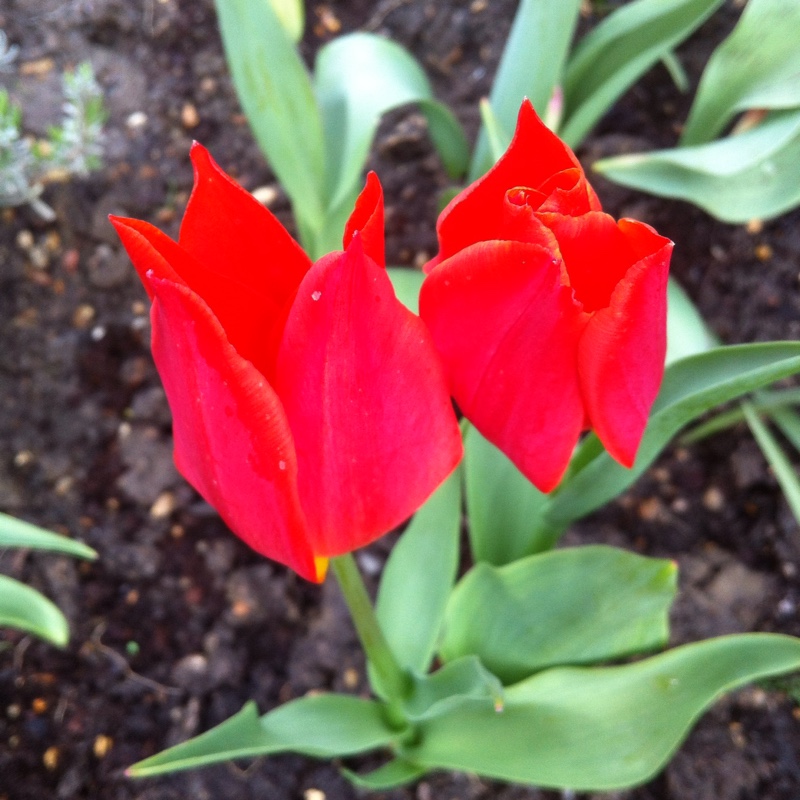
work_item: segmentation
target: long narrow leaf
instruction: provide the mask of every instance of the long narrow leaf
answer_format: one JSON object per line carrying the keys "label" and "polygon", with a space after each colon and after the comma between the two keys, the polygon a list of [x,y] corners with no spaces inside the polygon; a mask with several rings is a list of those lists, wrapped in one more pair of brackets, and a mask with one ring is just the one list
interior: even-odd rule
{"label": "long narrow leaf", "polygon": [[10,627],[30,633],[58,646],[66,646],[69,636],[68,623],[61,611],[49,600],[40,593],[24,584],[6,576],[0,575],[0,627]]}
{"label": "long narrow leaf", "polygon": [[772,112],[764,122],[749,131],[708,144],[613,157],[596,162],[593,168],[614,182],[660,196],[682,199],[694,203],[723,222],[742,223],[753,218],[767,219],[778,215],[800,204],[800,110]]}
{"label": "long narrow leaf", "polygon": [[791,409],[785,408],[776,408],[771,410],[771,417],[783,434],[792,444],[800,452],[800,415]]}
{"label": "long narrow leaf", "polygon": [[308,73],[287,32],[268,0],[215,0],[224,48],[238,96],[256,138],[270,165],[291,199],[301,230],[312,232],[324,222],[324,149],[322,124]]}
{"label": "long narrow leaf", "polygon": [[458,469],[436,492],[418,512],[394,548],[384,570],[377,601],[377,617],[389,644],[402,666],[418,672],[426,672],[432,659],[438,640],[446,603],[455,580],[458,563],[461,520],[461,475]]}
{"label": "long narrow leaf", "polygon": [[49,551],[60,552],[81,558],[93,560],[97,557],[96,551],[82,543],[64,536],[50,532],[31,524],[5,514],[0,513],[0,548],[11,547],[29,548]]}
{"label": "long narrow leaf", "polygon": [[678,361],[667,368],[661,390],[654,406],[633,467],[630,471],[616,462],[606,453],[601,453],[551,495],[544,514],[555,528],[562,530],[573,520],[580,518],[620,494],[646,469],[680,429],[692,420],[719,404],[732,400],[800,371],[800,342],[771,342],[767,343],[722,347]]}
{"label": "long narrow leaf", "polygon": [[611,14],[581,41],[568,63],[564,82],[565,114],[560,136],[573,147],[577,146],[596,123],[618,98],[641,76],[695,30],[722,4],[723,0],[637,0],[625,5]]}
{"label": "long narrow leaf", "polygon": [[797,41],[800,28],[800,4],[795,0],[749,0],[738,23],[731,34],[713,53],[707,64],[681,138],[681,145],[695,145],[711,141],[723,130],[737,112],[749,109],[787,109],[800,106],[800,48]]}
{"label": "long narrow leaf", "polygon": [[768,428],[761,419],[751,403],[745,402],[742,406],[742,410],[752,433],[772,469],[775,476],[778,481],[795,518],[800,524],[800,481],[794,467]]}
{"label": "long narrow leaf", "polygon": [[465,443],[464,471],[469,525],[469,535],[473,558],[477,561],[500,566],[536,552],[548,549],[554,543],[550,537],[539,533],[536,523],[547,498],[532,484],[500,450],[486,440],[474,427],[470,427],[464,438]]}
{"label": "long narrow leaf", "polygon": [[[521,0],[495,78],[490,97],[491,106],[502,130],[513,131],[520,105],[524,97],[528,97],[542,118],[555,89],[561,83],[563,68],[576,25],[580,4],[579,0]],[[469,178],[472,182],[486,172],[494,162],[491,156],[488,135],[484,127],[480,133],[470,168]]]}

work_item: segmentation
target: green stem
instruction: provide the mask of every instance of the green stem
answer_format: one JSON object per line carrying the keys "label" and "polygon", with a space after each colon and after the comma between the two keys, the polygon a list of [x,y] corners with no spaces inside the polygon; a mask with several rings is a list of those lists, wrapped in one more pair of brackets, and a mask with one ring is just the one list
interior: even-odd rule
{"label": "green stem", "polygon": [[407,674],[399,665],[387,642],[379,625],[375,612],[352,554],[348,553],[331,559],[330,563],[350,612],[357,632],[367,657],[389,699],[390,713],[402,715],[399,708],[399,701],[407,695],[410,688],[409,678]]}

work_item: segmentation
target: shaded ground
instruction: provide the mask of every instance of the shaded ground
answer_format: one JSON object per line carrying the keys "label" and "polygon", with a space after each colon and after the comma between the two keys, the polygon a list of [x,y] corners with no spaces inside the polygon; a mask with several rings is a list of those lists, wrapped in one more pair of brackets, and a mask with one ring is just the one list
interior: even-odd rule
{"label": "shaded ground", "polygon": [[[0,800],[259,798],[353,798],[357,795],[332,766],[288,756],[133,784],[120,774],[125,766],[218,723],[253,697],[263,711],[315,688],[364,691],[363,665],[334,584],[316,588],[247,551],[178,476],[171,465],[170,417],[149,353],[146,298],[105,217],[112,212],[151,220],[175,236],[192,181],[187,148],[196,137],[248,188],[275,187],[272,209],[288,222],[287,205],[251,139],[226,75],[211,0],[180,4],[175,0],[4,0],[0,24],[21,48],[19,75],[0,76],[25,106],[27,129],[42,134],[58,113],[61,69],[90,58],[106,91],[109,109],[107,167],[89,180],[49,188],[46,198],[58,212],[58,222],[46,226],[27,209],[5,212],[0,227],[0,381],[0,509],[84,539],[102,554],[97,564],[16,552],[0,554],[0,569],[41,589],[57,601],[71,619],[73,642],[63,653],[11,632],[0,635]],[[761,630],[800,634],[800,534],[753,441],[736,430],[691,448],[675,447],[619,502],[581,524],[570,540],[608,542],[679,559],[683,591],[674,615],[676,643],[730,631]],[[718,224],[690,206],[653,200],[595,181],[609,212],[643,219],[677,242],[673,270],[726,343],[800,336],[800,213],[751,229]],[[706,716],[667,770],[646,787],[612,796],[629,800],[796,800],[800,793],[800,729],[791,702],[753,687],[725,700]],[[362,27],[388,34],[411,49],[427,67],[439,93],[475,134],[477,99],[487,91],[516,3],[384,2],[342,2],[309,8],[308,55],[341,23],[342,31]],[[381,175],[387,198],[388,255],[391,263],[418,264],[435,252],[436,195],[447,183],[417,115],[398,114],[382,126],[372,165]],[[658,67],[602,122],[582,156],[670,144],[688,105]],[[385,797],[448,800],[533,800],[557,795],[443,773]],[[684,59],[694,79],[708,51],[732,24],[730,8],[684,48]],[[371,548],[361,565],[374,573],[389,549],[385,539]]]}

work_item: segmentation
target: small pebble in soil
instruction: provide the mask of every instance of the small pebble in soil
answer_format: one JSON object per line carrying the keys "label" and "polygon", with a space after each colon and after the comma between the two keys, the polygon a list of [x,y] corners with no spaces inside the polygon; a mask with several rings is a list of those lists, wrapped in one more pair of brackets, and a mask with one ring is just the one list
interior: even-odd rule
{"label": "small pebble in soil", "polygon": [[45,751],[42,758],[43,764],[48,771],[54,771],[58,767],[60,755],[58,747],[52,746]]}
{"label": "small pebble in soil", "polygon": [[305,800],[326,800],[326,797],[325,793],[318,789],[314,788],[310,788],[305,791],[303,796]]}
{"label": "small pebble in soil", "polygon": [[723,510],[725,503],[725,498],[723,493],[718,487],[712,486],[703,494],[703,504],[706,509],[717,512]]}
{"label": "small pebble in soil", "polygon": [[110,751],[113,745],[113,739],[106,735],[101,734],[96,737],[93,744],[93,752],[96,758],[101,759],[105,757]]}
{"label": "small pebble in soil", "polygon": [[754,254],[759,261],[764,262],[769,261],[773,256],[773,251],[770,245],[763,243],[756,246],[754,250]]}
{"label": "small pebble in soil", "polygon": [[141,111],[136,111],[129,115],[126,121],[127,127],[132,130],[137,130],[143,128],[147,125],[148,119],[147,115]]}
{"label": "small pebble in soil", "polygon": [[96,313],[95,309],[90,304],[80,304],[75,310],[73,314],[72,321],[75,328],[79,329],[83,329],[87,328],[94,318]]}
{"label": "small pebble in soil", "polygon": [[200,124],[200,116],[194,104],[188,102],[183,105],[181,112],[181,122],[185,129],[192,129],[196,127]]}

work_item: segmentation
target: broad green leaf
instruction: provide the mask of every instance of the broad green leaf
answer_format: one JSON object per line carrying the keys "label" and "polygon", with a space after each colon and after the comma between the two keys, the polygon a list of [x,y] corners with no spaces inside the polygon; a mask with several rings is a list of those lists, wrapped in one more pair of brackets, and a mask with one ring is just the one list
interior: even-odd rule
{"label": "broad green leaf", "polygon": [[633,467],[629,470],[620,465],[604,452],[592,460],[579,472],[566,481],[552,494],[544,513],[554,529],[562,530],[572,521],[586,515],[615,497],[636,480],[682,427],[710,409],[800,371],[800,342],[770,342],[765,343],[722,347],[677,361],[667,368],[659,395],[655,403]]}
{"label": "broad green leaf", "polygon": [[399,301],[415,314],[419,314],[418,303],[419,294],[425,275],[420,271],[415,269],[399,267],[388,267],[387,272],[392,283],[396,295]]}
{"label": "broad green leaf", "polygon": [[464,470],[471,550],[475,560],[496,565],[502,565],[533,553],[548,549],[553,543],[552,537],[537,532],[537,521],[547,497],[534,486],[499,449],[485,439],[474,427],[470,426],[464,438],[465,449]]}
{"label": "broad green leaf", "polygon": [[719,341],[709,329],[691,300],[674,278],[670,278],[668,284],[667,348],[666,363],[670,364],[682,358],[706,351],[719,345]]}
{"label": "broad green leaf", "polygon": [[723,0],[637,0],[626,4],[611,14],[585,37],[576,48],[567,65],[564,83],[564,122],[558,134],[571,146],[576,147],[615,101],[647,71],[694,31],[722,4]]}
{"label": "broad green leaf", "polygon": [[[258,143],[292,202],[304,243],[309,250],[309,239],[324,222],[325,154],[322,123],[307,70],[270,2],[249,0],[217,0],[216,5],[225,53],[239,99]],[[322,254],[311,252],[312,257]]]}
{"label": "broad green leaf", "polygon": [[[562,72],[577,21],[580,0],[521,0],[500,61],[489,98],[491,107],[502,130],[513,131],[522,100],[527,96],[540,116],[544,116],[550,99],[562,80]],[[479,136],[470,167],[469,180],[474,181],[486,172],[494,163],[490,151],[488,135],[484,127]]]}
{"label": "broad green leaf", "polygon": [[417,780],[425,775],[427,770],[401,758],[396,758],[369,773],[359,774],[347,769],[341,769],[342,774],[357,787],[371,791],[381,791],[394,788]]}
{"label": "broad green leaf", "polygon": [[43,529],[8,515],[0,513],[0,548],[13,547],[27,548],[59,552],[86,559],[95,559],[97,555],[96,551],[82,543],[64,536]]}
{"label": "broad green leaf", "polygon": [[[771,411],[770,415],[783,434],[792,444],[800,452],[800,416],[793,410],[783,407],[778,407]],[[796,402],[800,402],[799,397]],[[800,390],[793,390],[797,392]]]}
{"label": "broad green leaf", "polygon": [[353,33],[336,39],[321,48],[317,56],[315,71],[315,89],[322,115],[326,146],[328,208],[335,208],[360,185],[362,171],[381,115],[399,106],[416,102],[427,119],[431,138],[439,151],[447,170],[454,176],[464,172],[468,155],[468,147],[465,136],[457,120],[447,108],[434,100],[430,84],[424,72],[413,56],[394,42],[369,33]]}
{"label": "broad green leaf", "polygon": [[416,514],[392,551],[383,573],[378,594],[376,611],[378,620],[390,647],[402,666],[418,672],[426,672],[436,649],[445,607],[456,576],[459,554],[459,537],[461,525],[461,474],[458,468]]}
{"label": "broad green leaf", "polygon": [[498,711],[504,707],[504,693],[503,686],[499,679],[485,668],[477,656],[469,654],[445,665],[431,675],[415,676],[414,688],[404,707],[407,718],[413,722],[417,722],[447,713],[449,709],[467,699],[489,699]]}
{"label": "broad green leaf", "polygon": [[0,575],[0,627],[10,627],[30,633],[58,646],[65,646],[69,638],[68,623],[61,611],[49,600],[37,591],[20,582],[6,576]]}
{"label": "broad green leaf", "polygon": [[800,110],[772,112],[760,125],[743,133],[703,145],[620,156],[596,161],[593,168],[614,182],[660,196],[682,199],[694,203],[718,219],[731,223],[742,223],[754,218],[767,219],[778,215],[800,204]]}
{"label": "broad green leaf", "polygon": [[681,138],[681,145],[696,145],[711,141],[722,132],[736,113],[750,109],[786,109],[800,106],[800,48],[797,41],[800,28],[800,4],[795,0],[749,0],[734,31],[713,53],[706,66]]}
{"label": "broad green leaf", "polygon": [[687,645],[634,664],[599,668],[555,668],[538,674],[506,690],[505,710],[498,714],[489,701],[467,700],[446,714],[421,723],[418,744],[404,749],[403,756],[423,767],[462,770],[502,780],[582,791],[605,791],[636,785],[653,776],[664,766],[702,712],[722,694],[757,679],[800,669],[800,639],[772,634],[748,634],[718,638]]}
{"label": "broad green leaf", "polygon": [[394,744],[401,734],[386,725],[380,703],[338,694],[322,694],[291,701],[260,717],[254,702],[248,702],[240,712],[209,731],[144,760],[129,768],[126,773],[134,777],[146,777],[193,768],[228,760],[291,752],[322,758],[328,758],[362,752]]}
{"label": "broad green leaf", "polygon": [[305,10],[303,0],[268,0],[271,4],[273,10],[283,26],[292,41],[297,44],[302,37],[305,24]]}
{"label": "broad green leaf", "polygon": [[800,481],[793,465],[780,446],[766,425],[761,419],[752,404],[744,401],[742,408],[745,418],[756,441],[770,465],[775,476],[778,481],[795,518],[800,523]]}
{"label": "broad green leaf", "polygon": [[540,670],[553,666],[598,663],[665,646],[669,635],[668,612],[676,592],[677,568],[673,561],[648,558],[605,546],[584,546],[534,555],[499,568],[483,564],[476,565],[457,585],[448,604],[440,656],[448,662],[472,653],[505,684],[512,684]]}

